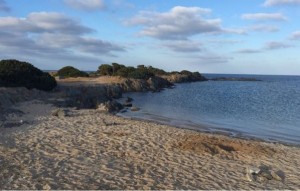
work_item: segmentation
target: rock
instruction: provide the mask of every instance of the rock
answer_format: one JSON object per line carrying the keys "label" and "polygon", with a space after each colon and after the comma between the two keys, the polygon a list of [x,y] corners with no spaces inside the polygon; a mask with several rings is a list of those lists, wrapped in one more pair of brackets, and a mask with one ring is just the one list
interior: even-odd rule
{"label": "rock", "polygon": [[276,173],[274,171],[270,171],[271,175],[273,178],[274,179],[278,181],[282,181],[282,178]]}
{"label": "rock", "polygon": [[129,97],[127,97],[125,101],[126,102],[132,102],[133,100],[133,98]]}
{"label": "rock", "polygon": [[68,116],[67,115],[67,111],[63,109],[58,109],[54,110],[51,114],[52,114],[52,116],[60,117],[60,118]]}
{"label": "rock", "polygon": [[128,112],[127,111],[127,109],[123,109],[119,112],[122,113]]}
{"label": "rock", "polygon": [[140,110],[140,109],[136,107],[132,107],[131,110],[131,111],[135,111],[133,112],[138,111]]}
{"label": "rock", "polygon": [[194,72],[194,73],[189,72],[187,73],[175,73],[170,75],[160,76],[163,78],[167,80],[172,83],[181,83],[192,82],[203,81],[207,81],[207,79],[199,73],[198,72]]}
{"label": "rock", "polygon": [[270,180],[283,181],[283,178],[279,175],[281,174],[285,174],[281,171],[279,171],[276,173],[270,169],[272,168],[264,165],[263,165],[258,168],[256,167],[248,167],[247,170],[246,175],[246,179],[249,181],[257,181],[262,183]]}
{"label": "rock", "polygon": [[261,176],[257,176],[256,178],[256,182],[257,181],[262,183],[267,181],[268,179],[265,177]]}
{"label": "rock", "polygon": [[273,178],[270,172],[268,171],[261,171],[258,175],[259,177],[263,177],[268,180],[271,180]]}
{"label": "rock", "polygon": [[47,184],[43,186],[43,190],[51,190],[51,187]]}
{"label": "rock", "polygon": [[256,174],[257,175],[260,171],[260,169],[256,167],[249,167],[248,169],[248,173],[253,175]]}
{"label": "rock", "polygon": [[106,107],[104,103],[102,103],[97,106],[97,110],[102,111],[106,111]]}
{"label": "rock", "polygon": [[126,102],[122,105],[125,107],[132,107],[132,103],[128,102]]}
{"label": "rock", "polygon": [[124,108],[123,105],[118,102],[114,100],[115,101],[109,101],[105,103],[105,107],[107,111],[112,113],[113,112],[117,112],[123,109]]}
{"label": "rock", "polygon": [[170,87],[174,84],[171,83],[167,80],[160,77],[155,76],[150,78],[147,81],[147,82],[149,85],[150,90],[154,91],[155,92],[159,91],[164,88]]}
{"label": "rock", "polygon": [[122,88],[125,92],[144,92],[148,90],[149,88],[149,86],[146,80],[138,79],[127,79],[121,84],[120,84]]}

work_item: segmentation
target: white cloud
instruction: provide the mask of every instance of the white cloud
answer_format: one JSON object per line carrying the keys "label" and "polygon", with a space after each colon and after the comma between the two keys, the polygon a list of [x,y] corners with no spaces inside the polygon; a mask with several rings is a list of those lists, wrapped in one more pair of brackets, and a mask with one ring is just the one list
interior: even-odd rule
{"label": "white cloud", "polygon": [[270,6],[285,5],[300,5],[300,0],[266,0],[263,5],[267,7]]}
{"label": "white cloud", "polygon": [[266,43],[265,44],[264,49],[267,50],[273,50],[280,49],[289,48],[293,46],[285,42],[277,41],[271,41]]}
{"label": "white cloud", "polygon": [[262,52],[260,49],[241,49],[237,51],[236,52],[236,53],[249,54],[259,53]]}
{"label": "white cloud", "polygon": [[89,33],[93,31],[92,29],[84,26],[80,25],[80,23],[68,17],[63,14],[58,13],[40,12],[36,12],[34,13],[30,13],[26,18],[6,17],[0,17],[0,30],[13,32],[31,32],[35,33],[50,32],[59,32],[71,34],[80,34]]}
{"label": "white cloud", "polygon": [[174,39],[181,40],[188,39],[188,37],[195,35],[201,34],[236,33],[243,33],[243,31],[234,29],[223,29],[221,26],[221,19],[205,19],[204,16],[210,13],[212,10],[198,7],[186,7],[178,6],[171,9],[170,11],[161,13],[156,12],[142,11],[136,16],[126,21],[125,20],[125,24],[130,26],[133,25],[139,25],[143,26],[143,28],[139,35],[148,36],[164,40],[167,39]]}
{"label": "white cloud", "polygon": [[260,32],[270,32],[268,33],[274,32],[278,32],[280,30],[279,27],[271,25],[266,25],[260,24],[258,25],[253,25],[248,27],[247,26],[245,30],[247,31]]}
{"label": "white cloud", "polygon": [[184,53],[191,52],[198,52],[202,50],[202,48],[200,48],[201,44],[201,43],[194,42],[190,41],[171,41],[163,43],[163,47],[165,47],[175,52],[186,52]]}
{"label": "white cloud", "polygon": [[248,20],[265,21],[285,21],[288,19],[281,13],[254,13],[252,14],[244,14],[242,15],[242,19]]}
{"label": "white cloud", "polygon": [[75,9],[86,11],[94,11],[101,10],[105,8],[104,0],[64,0],[65,3],[69,6]]}
{"label": "white cloud", "polygon": [[10,10],[10,8],[9,8],[4,0],[0,0],[0,11],[9,12]]}
{"label": "white cloud", "polygon": [[297,31],[293,32],[289,39],[292,40],[300,40],[300,31]]}
{"label": "white cloud", "polygon": [[73,19],[65,16],[64,14],[54,13],[40,12],[42,13],[30,13],[26,18],[6,17],[0,17],[0,48],[1,56],[14,55],[20,57],[20,55],[30,58],[43,58],[51,60],[59,58],[77,61],[82,60],[100,60],[101,57],[106,56],[114,56],[113,52],[117,52],[126,51],[123,47],[113,43],[94,38],[87,37],[86,35],[94,31],[93,29],[84,26]]}
{"label": "white cloud", "polygon": [[232,57],[223,56],[210,53],[207,53],[207,55],[203,55],[195,57],[196,61],[203,64],[217,64],[226,63],[233,59]]}
{"label": "white cloud", "polygon": [[235,52],[236,53],[250,54],[259,53],[266,51],[270,51],[274,50],[290,48],[294,46],[284,41],[268,41],[270,42],[266,42],[261,48],[255,49],[250,49],[244,48],[246,49],[241,49]]}
{"label": "white cloud", "polygon": [[120,46],[94,38],[90,38],[67,34],[44,33],[36,40],[37,44],[41,45],[46,44],[50,47],[53,48],[68,49],[72,48],[71,49],[86,53],[91,53],[96,55],[103,54],[110,54],[111,51],[124,51],[124,48]]}

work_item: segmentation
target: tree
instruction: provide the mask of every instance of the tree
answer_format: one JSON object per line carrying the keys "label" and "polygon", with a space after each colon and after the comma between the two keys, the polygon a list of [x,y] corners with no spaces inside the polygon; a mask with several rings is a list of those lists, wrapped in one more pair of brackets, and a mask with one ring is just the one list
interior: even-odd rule
{"label": "tree", "polygon": [[17,60],[1,60],[0,63],[0,86],[5,87],[27,87],[25,88],[31,89],[35,88],[40,90],[49,91],[56,87],[57,84],[54,78],[48,73],[42,71],[35,67],[31,64],[26,62],[22,62]]}
{"label": "tree", "polygon": [[116,74],[114,75],[126,78],[128,78],[130,73],[133,73],[136,69],[133,67],[126,67],[119,69],[116,73]]}
{"label": "tree", "polygon": [[88,77],[89,75],[85,72],[78,70],[78,69],[71,66],[68,66],[64,67],[59,70],[58,69],[57,75],[60,76],[67,78],[70,77]]}
{"label": "tree", "polygon": [[121,65],[117,63],[112,63],[112,75],[116,75],[118,71],[119,70],[123,68],[125,68],[125,66],[123,65]]}
{"label": "tree", "polygon": [[110,77],[113,73],[113,69],[111,65],[107,64],[103,64],[98,67],[98,71],[97,72],[102,76],[110,75]]}

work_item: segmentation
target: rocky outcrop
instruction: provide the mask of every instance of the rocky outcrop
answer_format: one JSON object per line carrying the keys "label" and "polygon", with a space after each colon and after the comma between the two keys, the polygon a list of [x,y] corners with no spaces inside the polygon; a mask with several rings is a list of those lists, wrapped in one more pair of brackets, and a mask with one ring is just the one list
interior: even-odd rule
{"label": "rocky outcrop", "polygon": [[5,107],[13,105],[19,102],[27,101],[49,97],[49,93],[42,91],[34,89],[30,90],[26,88],[22,87],[14,88],[8,88],[0,87],[0,107]]}
{"label": "rocky outcrop", "polygon": [[146,80],[138,79],[126,79],[124,82],[119,84],[121,88],[122,88],[124,92],[144,92],[148,90],[149,88],[147,87],[149,87]]}
{"label": "rocky outcrop", "polygon": [[160,77],[154,76],[155,77],[151,77],[147,80],[139,79],[126,79],[121,83],[117,84],[122,88],[123,92],[138,92],[155,91],[159,91],[165,88],[167,88],[173,86],[173,84],[168,81],[167,80]]}
{"label": "rocky outcrop", "polygon": [[73,86],[64,86],[60,85],[56,90],[58,93],[60,98],[64,99],[66,105],[64,105],[68,107],[87,108],[97,108],[97,107],[100,103],[104,103],[113,99],[121,98],[122,96],[122,91],[123,91],[121,87],[117,85],[93,85],[77,86],[79,85]]}
{"label": "rocky outcrop", "polygon": [[165,79],[160,77],[154,76],[155,77],[150,77],[147,81],[147,83],[149,87],[150,90],[155,91],[159,91],[165,88],[173,86],[173,84],[169,82],[169,81]]}
{"label": "rocky outcrop", "polygon": [[183,83],[192,82],[203,81],[207,81],[207,79],[203,76],[198,73],[190,74],[185,74],[175,73],[175,74],[160,76],[164,79],[165,79],[171,83]]}
{"label": "rocky outcrop", "polygon": [[[50,100],[51,98],[51,103],[53,103],[59,107],[75,107],[79,109],[88,108],[96,108],[102,103],[106,103],[115,99],[121,98],[123,92],[141,92],[152,91],[156,92],[174,85],[170,81],[178,83],[179,82],[188,82],[192,80],[197,80],[190,77],[192,76],[181,74],[177,74],[175,75],[171,75],[166,78],[156,76],[152,77],[147,80],[139,79],[121,79],[120,83],[110,84],[102,84],[92,83],[88,84],[82,83],[59,83],[57,87],[53,91],[49,92],[43,92],[35,89],[29,90],[25,88],[0,88],[0,107],[5,105],[9,106],[14,104],[18,102],[31,100],[36,99]],[[106,106],[108,111],[114,111],[117,109],[111,109],[110,105],[112,104],[112,107],[120,107],[116,106],[115,102],[113,102]],[[132,107],[132,103],[128,103],[123,106],[128,107]]]}
{"label": "rocky outcrop", "polygon": [[106,111],[111,112],[109,113],[117,112],[123,109],[124,108],[123,105],[118,102],[114,100],[113,101],[109,101],[104,104],[105,106]]}

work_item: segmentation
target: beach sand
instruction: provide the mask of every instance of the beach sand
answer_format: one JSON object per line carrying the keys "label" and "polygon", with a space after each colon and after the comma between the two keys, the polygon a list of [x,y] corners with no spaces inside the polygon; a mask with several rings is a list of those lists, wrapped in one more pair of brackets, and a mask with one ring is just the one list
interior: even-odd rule
{"label": "beach sand", "polygon": [[[8,143],[0,142],[0,189],[148,189],[265,189],[300,189],[300,149],[296,147],[250,140],[244,140],[220,135],[201,133],[190,130],[176,128],[151,122],[140,121],[121,118],[98,110],[82,110],[68,109],[68,117],[57,117],[45,112],[33,123],[28,123],[26,130],[16,130],[9,134],[12,141]],[[246,174],[247,168],[265,166],[279,174],[281,179],[277,180],[273,179],[265,181],[250,181]],[[38,104],[34,106],[29,101],[28,105],[33,111],[54,109],[48,105]]]}

